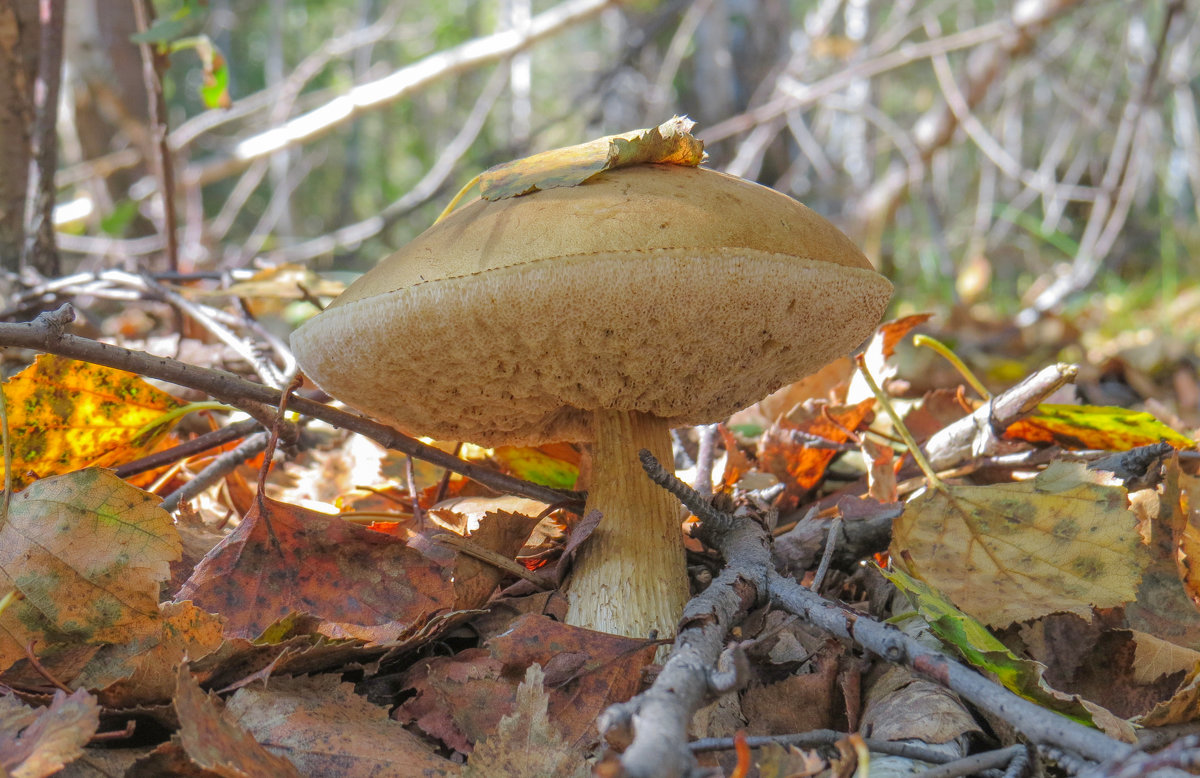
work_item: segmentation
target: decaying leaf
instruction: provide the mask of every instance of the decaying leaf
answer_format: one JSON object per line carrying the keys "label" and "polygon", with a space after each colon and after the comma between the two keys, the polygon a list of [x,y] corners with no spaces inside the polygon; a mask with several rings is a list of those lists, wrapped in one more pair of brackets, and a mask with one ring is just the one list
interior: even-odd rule
{"label": "decaying leaf", "polygon": [[990,625],[1000,626],[1063,610],[1088,617],[1094,607],[1113,607],[1133,600],[1145,563],[1133,514],[1128,509],[1125,488],[1106,484],[1107,476],[1076,463],[1056,462],[1030,481],[982,486],[947,486],[930,490],[910,500],[894,526],[891,553],[898,566],[941,591],[961,609]]}
{"label": "decaying leaf", "polygon": [[1067,448],[1121,451],[1165,441],[1178,448],[1194,446],[1194,442],[1163,423],[1149,413],[1119,407],[1082,405],[1040,404],[1034,414],[1009,426],[1005,432],[1006,438],[1036,443],[1056,443]]}
{"label": "decaying leaf", "polygon": [[274,776],[278,778],[300,778],[300,774],[290,761],[269,752],[220,708],[218,699],[203,691],[192,676],[186,664],[181,664],[178,673],[178,683],[174,704],[180,723],[180,742],[190,758],[201,767],[228,778],[244,778],[248,776]]}
{"label": "decaying leaf", "polygon": [[25,597],[0,614],[0,669],[25,656],[26,646],[34,639],[41,645],[88,645],[131,642],[156,635],[162,623],[158,607],[159,584],[170,576],[169,563],[180,556],[180,541],[169,514],[158,506],[158,499],[128,484],[106,470],[91,468],[37,481],[12,498],[7,522],[0,529],[0,591],[19,590]]}
{"label": "decaying leaf", "polygon": [[49,706],[41,709],[31,709],[12,694],[0,696],[0,767],[7,778],[41,778],[52,775],[82,755],[84,747],[98,729],[100,708],[95,699],[83,688],[69,695],[61,691],[56,692]]}
{"label": "decaying leaf", "polygon": [[385,641],[420,626],[438,612],[453,607],[454,597],[449,572],[398,539],[345,522],[341,519],[262,497],[232,533],[205,557],[179,592],[175,600],[193,600],[198,606],[227,618],[226,635],[254,639],[278,620],[296,612],[312,615],[337,627],[331,636]]}
{"label": "decaying leaf", "polygon": [[1099,727],[1114,737],[1129,741],[1134,739],[1132,728],[1124,721],[1098,705],[1074,695],[1065,694],[1050,687],[1043,678],[1046,668],[1040,663],[1018,658],[981,623],[955,607],[941,592],[899,570],[883,574],[905,594],[936,635],[959,652],[970,664],[990,673],[1009,690],[1027,699],[1082,723]]}
{"label": "decaying leaf", "polygon": [[388,775],[421,776],[450,776],[459,774],[460,766],[435,754],[431,746],[389,717],[387,709],[374,705],[354,693],[353,684],[342,682],[336,674],[309,677],[273,678],[265,688],[260,685],[239,689],[228,702],[227,711],[245,731],[267,750],[280,755],[286,754],[303,775],[333,775],[348,778]]}
{"label": "decaying leaf", "polygon": [[136,374],[43,353],[30,367],[5,382],[3,389],[7,403],[12,447],[14,488],[18,489],[31,481],[26,474],[31,472],[40,478],[92,466],[111,466],[149,453],[170,428],[171,424],[154,424],[183,403],[152,386]]}
{"label": "decaying leaf", "polygon": [[548,710],[550,697],[544,686],[545,677],[539,664],[532,664],[527,668],[524,679],[517,688],[514,711],[500,720],[497,732],[478,743],[462,775],[466,778],[517,778],[525,776],[560,776],[564,778],[586,778],[590,773],[588,766],[574,746],[566,740],[549,719]]}
{"label": "decaying leaf", "polygon": [[600,138],[583,144],[551,150],[495,166],[480,176],[481,195],[488,200],[497,200],[553,188],[579,185],[600,172],[643,163],[662,163],[697,166],[704,160],[703,143],[689,133],[695,123],[684,117],[677,116],[659,126]]}

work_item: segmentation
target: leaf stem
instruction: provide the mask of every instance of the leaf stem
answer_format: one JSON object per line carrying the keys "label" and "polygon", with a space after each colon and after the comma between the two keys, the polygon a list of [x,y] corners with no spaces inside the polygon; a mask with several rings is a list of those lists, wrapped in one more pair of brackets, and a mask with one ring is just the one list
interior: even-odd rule
{"label": "leaf stem", "polygon": [[950,362],[973,389],[985,400],[990,399],[991,395],[982,383],[960,358],[951,349],[941,342],[925,334],[918,334],[913,336],[913,344],[918,347],[923,346],[930,348]]}
{"label": "leaf stem", "polygon": [[895,409],[869,372],[864,358],[861,354],[856,357],[857,366],[875,397],[877,401],[889,416],[892,421],[897,433],[901,436],[917,464],[923,472],[930,487],[945,492],[945,486],[928,461]]}
{"label": "leaf stem", "polygon": [[435,225],[450,215],[455,209],[464,196],[475,186],[480,182],[480,175],[476,175],[461,188],[450,201],[433,223]]}

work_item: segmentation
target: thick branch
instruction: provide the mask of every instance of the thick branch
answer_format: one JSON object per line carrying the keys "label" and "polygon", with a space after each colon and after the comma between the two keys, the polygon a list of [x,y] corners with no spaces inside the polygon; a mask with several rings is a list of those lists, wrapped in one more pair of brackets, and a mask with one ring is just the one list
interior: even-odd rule
{"label": "thick branch", "polygon": [[[248,401],[278,406],[282,394],[279,390],[242,379],[228,372],[205,368],[68,334],[62,330],[74,317],[74,311],[68,304],[51,313],[41,315],[34,322],[15,324],[0,324],[0,345],[26,348],[123,370],[204,392],[221,401],[240,407]],[[578,493],[553,489],[511,477],[460,459],[405,435],[383,424],[301,397],[293,397],[289,403],[289,409],[365,436],[386,447],[429,462],[462,475],[494,490],[519,495],[551,504],[564,502],[577,503],[582,499]]]}

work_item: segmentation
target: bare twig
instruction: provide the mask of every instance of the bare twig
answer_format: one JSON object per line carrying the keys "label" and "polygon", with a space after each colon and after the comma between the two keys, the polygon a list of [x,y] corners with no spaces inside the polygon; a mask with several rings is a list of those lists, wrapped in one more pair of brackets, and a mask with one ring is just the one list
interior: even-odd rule
{"label": "bare twig", "polygon": [[[174,199],[175,193],[175,176],[171,153],[167,140],[166,106],[161,77],[164,67],[163,56],[151,48],[150,44],[140,42],[139,47],[143,62],[143,75],[149,100],[148,113],[154,147],[154,169],[158,178],[163,211],[162,232],[165,241],[167,268],[173,271],[179,271],[179,250]],[[154,9],[149,0],[131,0],[138,32],[146,32],[153,18]]]}
{"label": "bare twig", "polygon": [[[785,746],[809,749],[833,744],[848,737],[851,733],[828,730],[813,730],[808,732],[782,735],[746,736],[746,745],[751,748],[759,748],[773,743]],[[952,762],[953,756],[903,741],[891,741],[873,738],[863,738],[867,746],[873,752],[917,760],[933,764],[942,764]],[[695,753],[734,749],[734,738],[705,738],[689,742],[689,749]]]}
{"label": "bare twig", "polygon": [[250,434],[262,427],[256,419],[249,419],[213,430],[183,443],[113,468],[114,474],[121,478],[125,478],[172,464],[192,456],[233,441]]}
{"label": "bare twig", "polygon": [[843,522],[842,516],[837,516],[832,521],[826,536],[825,547],[819,565],[809,588],[814,592],[819,592],[822,584],[831,564]]}
{"label": "bare twig", "polygon": [[237,468],[264,451],[268,444],[268,432],[260,432],[253,434],[233,449],[220,455],[204,468],[194,477],[178,489],[165,497],[162,502],[162,508],[170,512],[174,511],[181,503],[192,499],[220,481]]}
{"label": "bare twig", "polygon": [[[281,394],[279,390],[242,379],[228,372],[205,368],[68,334],[63,330],[74,317],[74,310],[68,304],[54,312],[40,316],[34,322],[18,324],[0,324],[0,345],[23,347],[124,370],[202,391],[219,400],[241,408],[263,404],[277,405]],[[366,436],[384,446],[448,469],[495,490],[527,497],[551,504],[566,501],[571,504],[582,504],[582,497],[579,493],[553,489],[518,479],[460,459],[405,435],[386,425],[301,397],[295,397],[289,402],[292,410]]]}

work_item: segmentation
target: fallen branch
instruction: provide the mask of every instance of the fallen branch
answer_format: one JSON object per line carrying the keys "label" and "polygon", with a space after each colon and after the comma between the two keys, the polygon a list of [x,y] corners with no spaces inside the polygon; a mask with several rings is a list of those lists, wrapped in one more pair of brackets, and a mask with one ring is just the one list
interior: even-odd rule
{"label": "fallen branch", "polygon": [[1060,363],[1045,368],[993,398],[969,415],[943,428],[931,436],[923,448],[931,466],[938,471],[948,469],[971,457],[990,456],[1000,453],[1000,437],[1008,426],[1034,412],[1039,404],[1063,385],[1073,382],[1078,370],[1074,365]]}
{"label": "fallen branch", "polygon": [[810,623],[839,637],[849,639],[887,661],[907,666],[946,687],[981,710],[1008,723],[1032,743],[1051,745],[1074,753],[1092,762],[1102,762],[1123,757],[1133,751],[1133,747],[1026,700],[937,650],[929,648],[890,625],[886,625],[811,592],[793,580],[771,572],[768,580],[771,601],[774,606],[800,616]]}
{"label": "fallen branch", "polygon": [[[34,322],[14,324],[0,323],[0,346],[27,348],[131,372],[197,390],[236,407],[243,408],[250,402],[278,405],[281,395],[279,390],[243,379],[224,371],[205,368],[68,334],[63,329],[76,317],[73,309],[68,303],[53,312],[40,315]],[[580,493],[553,489],[512,477],[460,459],[378,422],[301,397],[293,397],[288,405],[291,410],[368,437],[383,446],[450,470],[496,491],[514,494],[549,503],[583,504]]]}

